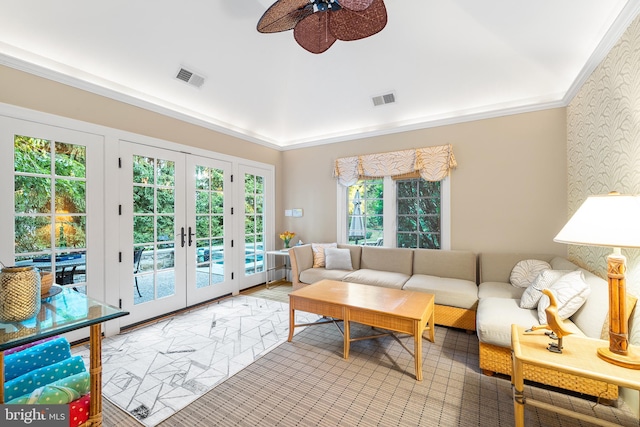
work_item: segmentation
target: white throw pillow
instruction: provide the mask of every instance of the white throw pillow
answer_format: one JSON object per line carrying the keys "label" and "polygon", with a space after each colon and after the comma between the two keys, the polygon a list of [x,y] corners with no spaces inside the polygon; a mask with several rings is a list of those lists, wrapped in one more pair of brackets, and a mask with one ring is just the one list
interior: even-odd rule
{"label": "white throw pillow", "polygon": [[569,270],[554,270],[548,269],[542,271],[536,278],[531,285],[529,285],[522,295],[520,302],[520,307],[524,309],[533,309],[537,308],[539,300],[543,295],[542,290],[549,288],[552,284],[571,271]]}
{"label": "white throw pillow", "polygon": [[345,248],[344,249],[334,248],[325,248],[325,268],[330,270],[331,269],[347,270],[351,271],[353,269],[352,266],[350,250]]}
{"label": "white throw pillow", "polygon": [[[548,288],[554,295],[557,302],[558,313],[561,319],[566,319],[573,315],[584,303],[591,292],[591,288],[586,282],[582,272],[580,271],[573,271],[563,276]],[[538,318],[541,325],[547,324],[546,308],[550,305],[550,298],[543,294],[538,303]]]}
{"label": "white throw pillow", "polygon": [[326,248],[336,248],[338,243],[312,243],[313,259],[313,268],[320,268],[325,267],[325,254],[324,252]]}
{"label": "white throw pillow", "polygon": [[510,277],[510,282],[513,286],[521,288],[527,288],[543,270],[551,269],[551,265],[545,261],[530,259],[518,261],[512,270]]}

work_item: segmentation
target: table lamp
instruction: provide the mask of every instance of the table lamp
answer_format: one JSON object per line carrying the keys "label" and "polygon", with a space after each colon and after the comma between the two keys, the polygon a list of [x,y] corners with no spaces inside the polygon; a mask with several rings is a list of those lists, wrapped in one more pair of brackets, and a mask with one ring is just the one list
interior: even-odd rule
{"label": "table lamp", "polygon": [[640,369],[640,355],[635,348],[630,348],[628,340],[628,318],[626,305],[625,256],[621,254],[620,248],[640,248],[640,197],[636,196],[621,195],[614,191],[607,195],[589,196],[554,239],[555,242],[582,245],[612,247],[614,252],[607,257],[607,269],[609,292],[609,348],[599,348],[597,352],[600,358],[610,363],[632,369]]}

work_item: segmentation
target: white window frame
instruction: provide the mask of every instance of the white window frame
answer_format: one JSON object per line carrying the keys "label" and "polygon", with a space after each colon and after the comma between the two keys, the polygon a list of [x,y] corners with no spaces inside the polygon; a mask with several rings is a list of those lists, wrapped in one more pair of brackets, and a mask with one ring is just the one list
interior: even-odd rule
{"label": "white window frame", "polygon": [[[397,223],[396,206],[396,182],[390,177],[384,177],[383,183],[384,187],[384,196],[383,203],[384,213],[383,218],[384,228],[383,235],[385,246],[392,247],[386,243],[392,241],[395,248]],[[447,177],[441,181],[441,250],[451,250],[451,189],[450,178]],[[337,232],[336,241],[343,244],[347,243],[347,211],[348,207],[347,194],[347,187],[341,185],[336,182],[337,208]]]}

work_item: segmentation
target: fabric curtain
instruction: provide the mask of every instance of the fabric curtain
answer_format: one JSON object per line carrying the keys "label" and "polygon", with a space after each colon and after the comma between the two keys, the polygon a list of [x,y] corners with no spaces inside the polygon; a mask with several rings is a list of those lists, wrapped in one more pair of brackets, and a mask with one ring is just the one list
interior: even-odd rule
{"label": "fabric curtain", "polygon": [[343,158],[336,159],[335,166],[334,175],[338,180],[341,185],[346,186],[350,186],[354,184],[358,181],[359,175],[359,166],[358,168],[359,161],[359,157],[347,157]]}
{"label": "fabric curtain", "polygon": [[446,145],[422,148],[416,149],[416,168],[422,178],[428,181],[439,181],[447,177],[452,169],[458,166],[454,156],[451,144]]}
{"label": "fabric curtain", "polygon": [[335,161],[334,175],[342,186],[349,186],[354,184],[360,179],[368,179],[389,176],[393,177],[418,173],[424,179],[430,181],[439,181],[448,176],[451,170],[457,166],[451,144],[445,145],[398,151],[340,158]]}

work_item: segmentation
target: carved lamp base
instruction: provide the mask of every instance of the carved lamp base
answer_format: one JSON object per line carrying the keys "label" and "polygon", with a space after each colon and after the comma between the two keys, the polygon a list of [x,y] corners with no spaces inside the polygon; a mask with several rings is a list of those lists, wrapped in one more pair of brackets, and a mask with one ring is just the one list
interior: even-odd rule
{"label": "carved lamp base", "polygon": [[598,349],[597,353],[599,357],[608,362],[616,365],[631,369],[640,369],[640,354],[632,346],[628,350],[628,355],[621,355],[613,352],[608,348],[603,347]]}

